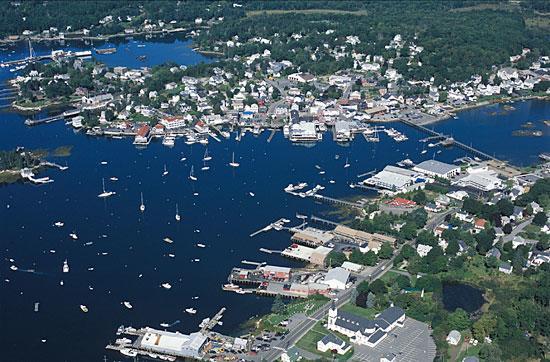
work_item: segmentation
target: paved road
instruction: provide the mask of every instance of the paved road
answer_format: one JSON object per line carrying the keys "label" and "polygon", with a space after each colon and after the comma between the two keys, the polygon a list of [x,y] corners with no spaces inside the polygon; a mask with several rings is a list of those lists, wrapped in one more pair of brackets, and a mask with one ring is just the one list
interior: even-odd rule
{"label": "paved road", "polygon": [[[261,356],[262,360],[265,360],[269,362],[274,361],[288,348],[292,346],[304,336],[318,321],[324,317],[331,305],[332,301],[329,301],[310,316],[309,318],[298,324],[287,334],[283,340],[277,341],[267,353]],[[392,258],[378,264],[370,274],[360,274],[357,280],[356,285],[365,280],[373,281],[384,275],[391,267],[395,258],[403,246],[407,244],[412,245],[416,240],[411,240],[402,245],[394,254]],[[427,222],[425,229],[432,229],[444,220],[447,215],[456,211],[458,208],[451,208],[445,212],[434,216]],[[337,294],[336,307],[338,308],[349,302],[354,287]]]}
{"label": "paved road", "polygon": [[503,242],[505,243],[510,241],[518,234],[523,231],[524,228],[531,224],[532,220],[532,218],[529,218],[514,228],[510,234],[504,236],[503,238]]}

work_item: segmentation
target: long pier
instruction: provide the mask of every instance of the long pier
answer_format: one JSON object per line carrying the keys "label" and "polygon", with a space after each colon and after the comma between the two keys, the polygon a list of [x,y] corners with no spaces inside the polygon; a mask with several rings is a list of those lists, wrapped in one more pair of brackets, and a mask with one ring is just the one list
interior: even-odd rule
{"label": "long pier", "polygon": [[335,227],[339,225],[339,223],[326,219],[318,217],[314,215],[311,215],[310,218],[311,221],[316,222],[327,225]]}
{"label": "long pier", "polygon": [[34,120],[30,119],[27,119],[24,123],[28,126],[33,126],[46,123],[49,123],[65,119],[65,118],[73,116],[78,114],[82,111],[79,109],[72,109],[74,110],[69,110],[57,115],[38,119]]}
{"label": "long pier", "polygon": [[324,202],[347,206],[361,209],[363,206],[362,204],[355,202],[344,200],[334,198],[317,194],[316,194],[312,196],[315,199]]}
{"label": "long pier", "polygon": [[448,136],[444,134],[415,123],[407,120],[401,119],[400,121],[405,124],[409,126],[417,129],[426,133],[435,138],[439,138],[444,139],[440,142],[446,146],[456,146],[462,149],[475,155],[483,158],[498,161],[502,161],[495,157],[477,149],[471,146],[465,144],[456,140],[452,137]]}

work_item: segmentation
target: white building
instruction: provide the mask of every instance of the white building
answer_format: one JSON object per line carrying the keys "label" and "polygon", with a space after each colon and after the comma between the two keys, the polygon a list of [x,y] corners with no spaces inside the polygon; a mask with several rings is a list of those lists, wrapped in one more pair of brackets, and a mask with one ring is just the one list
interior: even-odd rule
{"label": "white building", "polygon": [[187,335],[178,332],[160,331],[147,327],[146,332],[140,342],[140,347],[155,352],[163,353],[180,356],[181,357],[200,358],[202,354],[201,349],[207,340],[206,336],[198,332]]}
{"label": "white building", "polygon": [[185,127],[187,123],[186,120],[182,117],[165,117],[160,123],[168,130],[170,130]]}
{"label": "white building", "polygon": [[386,166],[382,171],[364,181],[366,184],[389,190],[401,192],[412,190],[416,188],[421,188],[420,182],[421,176],[417,172],[393,166]]}
{"label": "white building", "polygon": [[440,177],[445,179],[449,179],[459,174],[460,172],[460,167],[455,165],[449,164],[434,160],[428,160],[424,161],[413,167],[413,170],[417,171],[426,175],[436,177]]}
{"label": "white building", "polygon": [[288,80],[293,81],[291,82],[306,83],[313,82],[316,78],[312,74],[306,73],[295,73],[288,76]]}
{"label": "white building", "polygon": [[454,182],[453,184],[464,187],[469,187],[483,191],[490,191],[502,188],[502,180],[498,178],[496,172],[491,171],[486,167],[479,167],[475,168],[467,168],[467,175]]}
{"label": "white building", "polygon": [[329,270],[326,274],[323,281],[320,283],[328,285],[331,289],[336,290],[342,290],[347,289],[347,286],[350,275],[349,271],[341,267],[337,267]]}
{"label": "white building", "polygon": [[388,308],[378,315],[372,320],[347,312],[337,310],[334,303],[328,311],[328,316],[327,329],[338,332],[350,337],[350,342],[371,347],[374,347],[387,336],[390,331],[397,327],[402,327],[406,317],[404,311],[398,307],[392,307]]}
{"label": "white building", "polygon": [[351,345],[348,344],[344,341],[338,337],[332,334],[328,334],[321,339],[317,343],[317,349],[322,352],[332,351],[336,351],[338,354],[343,355],[351,349]]}
{"label": "white building", "polygon": [[446,340],[450,345],[457,346],[461,339],[461,336],[460,332],[456,330],[451,330],[446,338]]}

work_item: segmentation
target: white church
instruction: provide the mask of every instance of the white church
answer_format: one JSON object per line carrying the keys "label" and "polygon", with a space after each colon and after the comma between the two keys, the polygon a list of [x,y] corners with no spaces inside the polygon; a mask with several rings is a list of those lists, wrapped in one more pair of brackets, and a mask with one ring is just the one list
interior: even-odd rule
{"label": "white church", "polygon": [[405,313],[401,308],[393,306],[384,310],[372,320],[350,313],[338,310],[333,301],[332,305],[328,312],[328,318],[327,329],[341,333],[349,337],[352,343],[374,347],[387,336],[390,331],[397,327],[402,327],[406,318]]}

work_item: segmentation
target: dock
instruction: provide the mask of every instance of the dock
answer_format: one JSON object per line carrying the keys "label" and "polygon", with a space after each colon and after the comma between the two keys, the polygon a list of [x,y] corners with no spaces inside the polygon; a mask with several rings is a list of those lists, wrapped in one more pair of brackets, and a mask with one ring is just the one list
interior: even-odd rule
{"label": "dock", "polygon": [[361,203],[344,200],[334,198],[317,194],[316,194],[312,197],[316,200],[327,203],[356,208],[362,209],[364,205],[364,204]]}
{"label": "dock", "polygon": [[223,316],[223,313],[227,310],[225,309],[227,308],[223,307],[215,314],[216,315],[201,328],[200,333],[205,334],[216,326]]}
{"label": "dock", "polygon": [[374,175],[377,171],[375,168],[374,170],[370,171],[360,174],[357,175],[357,178],[362,178],[368,176]]}
{"label": "dock", "polygon": [[313,215],[311,215],[310,218],[311,221],[326,225],[335,227],[339,225],[339,223]]}
{"label": "dock", "polygon": [[263,262],[261,263],[257,262],[254,262],[246,260],[242,260],[241,263],[244,264],[249,265],[253,265],[258,267],[263,265],[267,263]]}
{"label": "dock", "polygon": [[460,148],[476,156],[490,160],[501,161],[495,157],[488,154],[473,147],[465,144],[456,140],[452,137],[407,120],[401,119],[400,122],[417,129],[429,135],[434,139],[437,138],[441,139],[440,144],[447,146],[455,146]]}
{"label": "dock", "polygon": [[63,120],[66,118],[71,117],[77,115],[81,112],[81,109],[73,109],[64,112],[60,114],[48,117],[41,118],[33,120],[34,119],[27,119],[24,123],[28,126],[33,126],[46,123],[51,123],[56,121]]}
{"label": "dock", "polygon": [[267,140],[268,143],[270,143],[272,139],[275,135],[277,131],[276,129],[272,129],[270,134]]}

